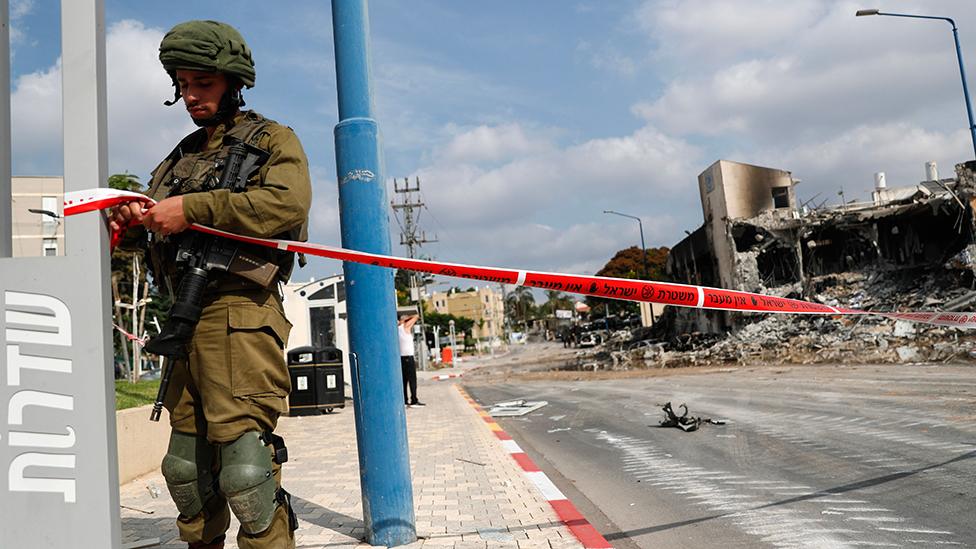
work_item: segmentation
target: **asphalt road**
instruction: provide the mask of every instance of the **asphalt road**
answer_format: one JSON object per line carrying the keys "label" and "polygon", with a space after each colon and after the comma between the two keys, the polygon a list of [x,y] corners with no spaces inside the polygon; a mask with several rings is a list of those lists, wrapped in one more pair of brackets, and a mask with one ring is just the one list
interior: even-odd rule
{"label": "asphalt road", "polygon": [[[707,373],[690,370],[661,377],[566,381],[470,381],[464,385],[483,407],[506,400],[548,401],[548,405],[523,417],[496,419],[537,462],[601,532],[617,547],[732,548],[790,547],[976,547],[976,366],[904,366],[842,367],[820,366],[739,368]],[[692,415],[729,421],[725,426],[705,425],[696,433],[657,427],[666,401],[688,404]]]}

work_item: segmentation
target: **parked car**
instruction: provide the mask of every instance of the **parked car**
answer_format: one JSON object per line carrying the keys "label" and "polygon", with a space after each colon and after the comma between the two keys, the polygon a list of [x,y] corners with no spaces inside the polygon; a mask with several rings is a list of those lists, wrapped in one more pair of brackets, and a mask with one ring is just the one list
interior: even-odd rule
{"label": "parked car", "polygon": [[601,333],[595,332],[586,332],[581,335],[580,340],[578,345],[580,348],[593,347],[600,345],[603,341],[603,337]]}

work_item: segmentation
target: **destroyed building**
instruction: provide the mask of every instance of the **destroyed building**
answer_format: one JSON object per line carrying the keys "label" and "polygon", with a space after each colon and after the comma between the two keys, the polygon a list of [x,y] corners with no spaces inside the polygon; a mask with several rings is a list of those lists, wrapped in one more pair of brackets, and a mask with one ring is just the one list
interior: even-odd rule
{"label": "destroyed building", "polygon": [[[698,176],[704,224],[672,248],[667,263],[668,275],[677,282],[821,301],[823,289],[852,272],[880,281],[909,277],[943,277],[948,290],[965,295],[949,304],[956,308],[969,306],[976,298],[965,299],[971,292],[976,251],[973,241],[974,228],[973,211],[976,194],[976,161],[958,165],[956,178],[939,179],[933,163],[928,164],[926,181],[909,187],[887,188],[883,174],[877,174],[871,202],[810,209],[798,205],[795,192],[797,182],[788,171],[719,160]],[[672,308],[671,333],[729,333],[756,319],[737,313]],[[869,299],[870,304],[882,310],[897,310],[901,302],[881,304]],[[864,304],[855,299],[840,304],[857,308]],[[946,305],[945,300],[929,299],[925,304]]]}

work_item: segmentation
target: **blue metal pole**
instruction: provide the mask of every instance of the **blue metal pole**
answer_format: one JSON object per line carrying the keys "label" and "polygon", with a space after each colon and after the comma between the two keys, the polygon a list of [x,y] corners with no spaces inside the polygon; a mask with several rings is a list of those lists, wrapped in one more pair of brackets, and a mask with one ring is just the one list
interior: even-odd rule
{"label": "blue metal pole", "polygon": [[956,50],[959,67],[966,104],[970,131],[974,149],[974,155],[976,155],[976,122],[974,122],[974,118],[972,105],[968,87],[967,78],[957,28],[954,22],[950,19]]}
{"label": "blue metal pole", "polygon": [[[405,419],[402,377],[400,373],[393,271],[376,266],[345,263],[344,268],[351,353],[352,382],[366,539],[370,545],[397,546],[417,541]],[[378,126],[372,115],[370,76],[368,9],[366,0],[332,0],[332,8],[338,96],[339,123],[335,129],[336,158],[342,244],[347,248],[382,254],[390,254],[389,224]]]}

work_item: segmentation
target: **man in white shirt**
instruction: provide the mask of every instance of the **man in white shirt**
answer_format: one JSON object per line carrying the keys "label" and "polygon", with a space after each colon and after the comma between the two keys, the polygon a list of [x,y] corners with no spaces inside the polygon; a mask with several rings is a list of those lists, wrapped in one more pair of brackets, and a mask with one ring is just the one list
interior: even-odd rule
{"label": "man in white shirt", "polygon": [[[413,326],[419,319],[419,315],[402,315],[398,321],[398,330],[401,364],[404,387],[404,401],[408,407],[418,406],[426,405],[417,399],[417,380],[415,354],[415,346],[412,331]],[[408,399],[408,386],[412,397]]]}

